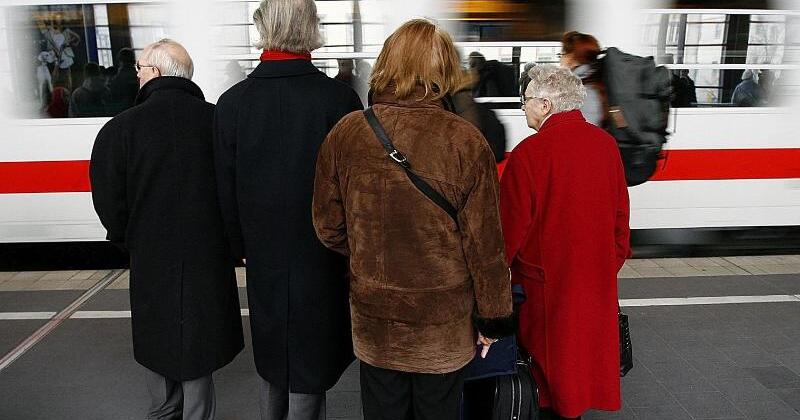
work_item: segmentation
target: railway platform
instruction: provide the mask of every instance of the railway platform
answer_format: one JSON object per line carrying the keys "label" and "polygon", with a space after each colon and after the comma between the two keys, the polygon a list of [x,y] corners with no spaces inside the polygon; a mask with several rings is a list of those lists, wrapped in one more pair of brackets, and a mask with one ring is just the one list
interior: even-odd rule
{"label": "railway platform", "polygon": [[[620,273],[620,303],[630,318],[635,360],[635,368],[622,381],[624,409],[617,413],[588,412],[585,419],[800,419],[800,255],[776,256],[630,260]],[[127,271],[121,270],[0,273],[0,420],[76,419],[143,419],[148,400],[143,369],[132,359]],[[258,419],[257,381],[249,339],[249,325],[244,318],[246,349],[229,365],[215,373],[217,396],[217,418],[224,420]],[[357,365],[353,364],[328,395],[328,419],[361,419]],[[246,278],[240,269],[238,276],[243,314],[247,314]]]}

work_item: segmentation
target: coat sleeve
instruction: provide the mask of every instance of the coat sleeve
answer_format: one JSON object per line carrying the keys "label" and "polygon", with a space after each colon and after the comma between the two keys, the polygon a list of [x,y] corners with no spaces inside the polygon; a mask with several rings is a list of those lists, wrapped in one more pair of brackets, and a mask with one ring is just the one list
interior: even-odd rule
{"label": "coat sleeve", "polygon": [[317,158],[312,207],[312,220],[317,236],[324,245],[330,249],[346,256],[350,255],[346,225],[345,210],[339,182],[339,178],[337,170],[335,145],[338,125],[333,128],[322,145]]}
{"label": "coat sleeve", "polygon": [[239,215],[236,181],[236,166],[237,146],[235,125],[236,119],[236,108],[230,104],[220,105],[215,108],[214,125],[214,155],[219,201],[226,232],[234,258],[239,259],[246,258],[246,254]]}
{"label": "coat sleeve", "polygon": [[89,172],[92,194],[93,205],[102,225],[107,229],[107,240],[121,246],[125,247],[129,211],[127,205],[127,152],[124,138],[118,135],[119,131],[110,128],[106,126],[99,132],[92,149]]}
{"label": "coat sleeve", "polygon": [[532,183],[525,160],[517,152],[511,154],[503,173],[500,189],[500,211],[505,241],[505,247],[507,262],[511,267],[532,225],[534,202],[531,187]]}
{"label": "coat sleeve", "polygon": [[480,158],[473,166],[466,179],[466,190],[468,194],[463,206],[458,215],[459,225],[462,232],[462,246],[464,250],[467,266],[471,274],[477,307],[475,323],[479,331],[486,337],[497,338],[513,334],[515,330],[515,324],[512,312],[512,302],[510,276],[504,253],[504,245],[498,206],[499,190],[495,159],[488,145],[484,145]]}
{"label": "coat sleeve", "polygon": [[619,188],[618,199],[618,204],[616,214],[615,233],[615,237],[617,264],[617,272],[621,269],[625,262],[625,260],[631,256],[629,216],[630,216],[629,200],[629,196],[623,168],[620,162],[617,176]]}

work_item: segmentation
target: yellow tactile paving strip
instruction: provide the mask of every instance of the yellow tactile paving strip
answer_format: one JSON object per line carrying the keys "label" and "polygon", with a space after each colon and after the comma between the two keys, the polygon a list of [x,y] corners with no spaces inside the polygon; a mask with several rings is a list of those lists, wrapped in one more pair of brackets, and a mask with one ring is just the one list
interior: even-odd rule
{"label": "yellow tactile paving strip", "polygon": [[[786,274],[800,274],[800,255],[786,255],[782,256],[761,256],[661,259],[636,259],[628,261],[619,274],[620,278],[686,277],[703,276]],[[0,272],[0,291],[71,290],[86,290],[100,280],[110,270],[83,270],[79,271],[54,271]],[[108,287],[108,289],[127,289],[129,285],[129,275],[126,271],[120,278]],[[245,273],[244,268],[237,268],[237,282],[240,287],[246,287]]]}

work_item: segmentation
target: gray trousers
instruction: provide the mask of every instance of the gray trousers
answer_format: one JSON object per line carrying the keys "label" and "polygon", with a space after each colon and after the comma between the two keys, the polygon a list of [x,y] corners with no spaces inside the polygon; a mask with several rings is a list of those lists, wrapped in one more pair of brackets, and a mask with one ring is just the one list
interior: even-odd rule
{"label": "gray trousers", "polygon": [[326,398],[325,394],[307,394],[291,393],[283,389],[274,386],[260,377],[260,420],[325,420],[326,416]]}
{"label": "gray trousers", "polygon": [[151,404],[146,419],[151,420],[215,420],[215,395],[212,375],[189,381],[179,382],[171,380],[148,369],[146,377],[147,385],[151,399]]}

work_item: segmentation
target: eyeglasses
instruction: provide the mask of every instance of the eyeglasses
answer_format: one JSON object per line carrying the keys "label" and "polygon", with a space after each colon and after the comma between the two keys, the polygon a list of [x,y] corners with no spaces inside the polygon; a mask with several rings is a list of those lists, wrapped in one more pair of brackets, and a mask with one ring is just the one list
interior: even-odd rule
{"label": "eyeglasses", "polygon": [[142,68],[151,68],[158,69],[156,66],[152,65],[142,65],[138,63],[138,60],[135,64],[135,68],[137,72],[140,72]]}
{"label": "eyeglasses", "polygon": [[536,97],[521,96],[520,99],[521,107],[524,111],[527,101],[535,99],[539,99],[544,101],[548,101],[550,100],[546,98]]}

